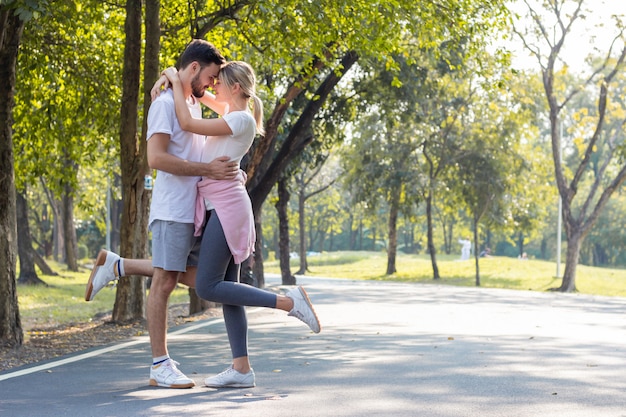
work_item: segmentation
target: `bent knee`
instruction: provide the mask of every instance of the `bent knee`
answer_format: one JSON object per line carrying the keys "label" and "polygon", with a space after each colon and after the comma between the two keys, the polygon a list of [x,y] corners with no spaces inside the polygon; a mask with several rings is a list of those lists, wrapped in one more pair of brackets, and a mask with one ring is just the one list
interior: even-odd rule
{"label": "bent knee", "polygon": [[150,291],[156,291],[169,294],[176,288],[178,281],[179,272],[173,271],[165,271],[161,269],[156,269],[150,286]]}
{"label": "bent knee", "polygon": [[216,298],[216,292],[214,286],[201,285],[197,285],[195,289],[198,296],[204,300],[209,301],[217,301]]}

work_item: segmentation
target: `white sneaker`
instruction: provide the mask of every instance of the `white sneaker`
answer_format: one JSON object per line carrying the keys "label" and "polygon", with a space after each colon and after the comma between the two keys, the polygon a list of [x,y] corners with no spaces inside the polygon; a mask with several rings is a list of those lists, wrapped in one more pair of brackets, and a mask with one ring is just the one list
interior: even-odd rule
{"label": "white sneaker", "polygon": [[296,287],[286,293],[285,295],[293,300],[294,306],[288,314],[290,316],[294,316],[307,324],[314,333],[319,333],[321,330],[320,322],[314,310],[310,300],[306,292],[303,287]]}
{"label": "white sneaker", "polygon": [[177,367],[178,363],[170,358],[159,364],[151,366],[150,373],[150,378],[149,385],[170,388],[176,388],[178,389],[195,387],[195,382],[183,374]]}
{"label": "white sneaker", "polygon": [[117,280],[118,278],[115,274],[116,262],[120,260],[120,256],[112,252],[101,249],[97,257],[96,261],[92,270],[86,287],[85,296],[85,301],[91,301],[99,291],[111,282]]}
{"label": "white sneaker", "polygon": [[205,379],[205,386],[213,388],[248,388],[255,387],[255,375],[253,369],[244,374],[237,371],[232,366],[215,376],[211,377]]}

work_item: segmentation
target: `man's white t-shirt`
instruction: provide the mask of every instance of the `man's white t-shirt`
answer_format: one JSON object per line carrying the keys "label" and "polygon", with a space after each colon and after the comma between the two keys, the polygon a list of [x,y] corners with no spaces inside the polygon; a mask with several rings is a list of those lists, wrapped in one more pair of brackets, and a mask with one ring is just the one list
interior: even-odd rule
{"label": "man's white t-shirt", "polygon": [[[195,200],[197,193],[197,184],[201,177],[194,176],[179,176],[158,170],[153,190],[149,220],[150,224],[155,220],[173,221],[183,223],[194,223]],[[150,105],[148,116],[148,130],[147,135],[148,141],[155,133],[162,133],[170,135],[170,140],[167,152],[181,159],[196,162],[200,162],[205,137],[182,130],[177,120],[172,89],[168,89],[160,94],[158,98]],[[201,118],[202,114],[199,103],[195,100],[193,104],[188,102],[191,115],[195,118]]]}
{"label": "man's white t-shirt", "polygon": [[[230,160],[239,163],[252,144],[256,133],[256,121],[250,112],[246,111],[233,111],[222,116],[223,120],[227,123],[232,132],[232,135],[216,136],[207,136],[202,152],[201,162],[209,162],[220,156],[227,156],[231,158]],[[214,206],[205,198],[207,209],[211,209]]]}

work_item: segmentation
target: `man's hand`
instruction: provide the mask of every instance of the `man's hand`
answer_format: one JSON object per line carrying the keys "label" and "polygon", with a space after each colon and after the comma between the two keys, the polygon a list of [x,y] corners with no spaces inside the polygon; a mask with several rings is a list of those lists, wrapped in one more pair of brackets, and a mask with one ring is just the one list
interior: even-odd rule
{"label": "man's hand", "polygon": [[208,163],[207,167],[208,173],[204,175],[212,179],[221,180],[225,180],[234,179],[239,171],[239,164],[233,161],[230,161],[230,157],[224,156],[215,159],[209,163]]}

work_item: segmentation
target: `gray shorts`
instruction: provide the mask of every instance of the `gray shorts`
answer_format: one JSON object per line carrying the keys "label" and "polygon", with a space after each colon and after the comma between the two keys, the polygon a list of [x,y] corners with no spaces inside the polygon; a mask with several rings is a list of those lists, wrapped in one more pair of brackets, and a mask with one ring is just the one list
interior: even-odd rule
{"label": "gray shorts", "polygon": [[152,263],[153,267],[169,271],[185,272],[188,266],[197,266],[201,237],[194,237],[194,225],[191,223],[182,223],[170,221],[154,220],[150,226],[152,234]]}

